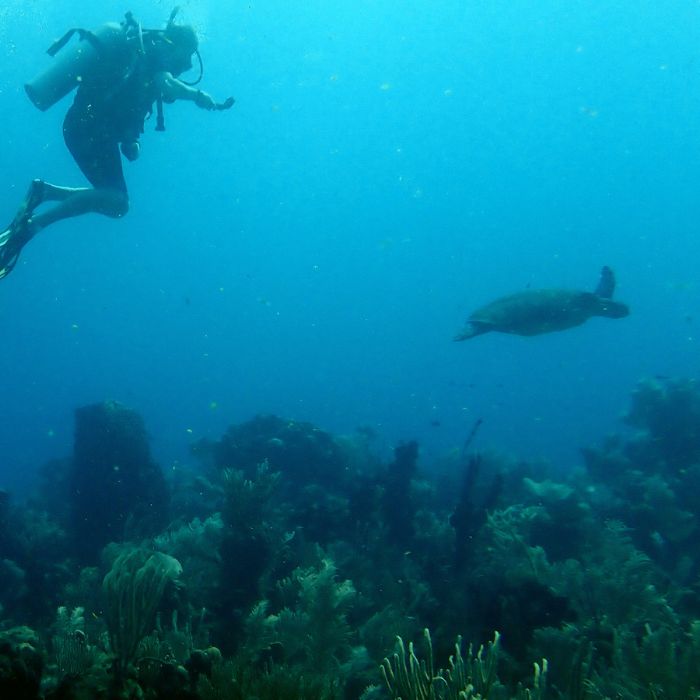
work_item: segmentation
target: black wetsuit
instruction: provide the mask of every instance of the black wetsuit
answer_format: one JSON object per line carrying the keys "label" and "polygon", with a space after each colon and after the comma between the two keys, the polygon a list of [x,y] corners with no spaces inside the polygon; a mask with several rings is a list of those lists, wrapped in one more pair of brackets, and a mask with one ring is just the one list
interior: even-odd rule
{"label": "black wetsuit", "polygon": [[154,83],[155,72],[146,56],[127,78],[116,79],[116,84],[96,86],[83,85],[78,89],[75,99],[64,120],[63,127],[64,140],[71,154],[81,170],[93,187],[115,189],[128,193],[122,167],[120,144],[136,141],[142,132],[145,118],[151,113],[153,104],[158,96]]}

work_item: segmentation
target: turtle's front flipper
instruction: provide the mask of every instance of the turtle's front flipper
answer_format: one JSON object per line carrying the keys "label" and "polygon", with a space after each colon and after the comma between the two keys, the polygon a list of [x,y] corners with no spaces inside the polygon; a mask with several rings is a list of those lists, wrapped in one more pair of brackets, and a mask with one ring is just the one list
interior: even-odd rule
{"label": "turtle's front flipper", "polygon": [[615,287],[615,279],[614,274],[610,267],[604,266],[601,271],[600,279],[594,293],[599,297],[608,299],[612,298]]}
{"label": "turtle's front flipper", "polygon": [[465,327],[460,333],[453,337],[453,341],[461,341],[469,339],[487,332],[491,329],[485,324],[473,321],[469,321]]}

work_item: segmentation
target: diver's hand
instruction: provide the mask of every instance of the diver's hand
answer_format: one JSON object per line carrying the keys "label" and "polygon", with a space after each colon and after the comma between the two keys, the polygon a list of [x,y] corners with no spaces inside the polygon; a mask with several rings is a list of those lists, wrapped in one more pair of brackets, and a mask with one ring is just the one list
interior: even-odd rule
{"label": "diver's hand", "polygon": [[235,104],[235,100],[233,97],[229,97],[222,103],[217,103],[214,108],[219,111],[229,110]]}
{"label": "diver's hand", "polygon": [[138,141],[132,141],[128,142],[121,142],[121,151],[125,158],[132,162],[138,159],[140,152],[140,145]]}

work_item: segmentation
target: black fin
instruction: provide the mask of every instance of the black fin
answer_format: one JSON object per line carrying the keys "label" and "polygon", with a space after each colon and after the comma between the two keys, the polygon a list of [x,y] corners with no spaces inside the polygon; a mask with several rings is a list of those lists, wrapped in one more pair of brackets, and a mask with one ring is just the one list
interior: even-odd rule
{"label": "black fin", "polygon": [[604,266],[601,271],[600,279],[594,293],[599,297],[610,299],[613,295],[615,287],[615,279],[614,274],[611,268],[607,266]]}

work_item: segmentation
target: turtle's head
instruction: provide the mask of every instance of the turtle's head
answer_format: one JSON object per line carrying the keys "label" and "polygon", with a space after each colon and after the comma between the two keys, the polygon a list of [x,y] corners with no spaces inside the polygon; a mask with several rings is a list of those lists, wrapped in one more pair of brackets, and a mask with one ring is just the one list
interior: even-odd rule
{"label": "turtle's head", "polygon": [[614,301],[608,298],[599,298],[599,309],[597,315],[612,318],[622,318],[628,316],[630,312],[629,307],[625,304]]}

